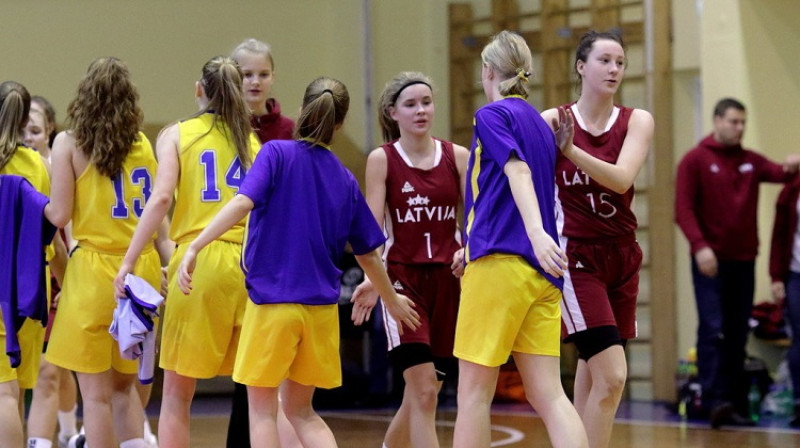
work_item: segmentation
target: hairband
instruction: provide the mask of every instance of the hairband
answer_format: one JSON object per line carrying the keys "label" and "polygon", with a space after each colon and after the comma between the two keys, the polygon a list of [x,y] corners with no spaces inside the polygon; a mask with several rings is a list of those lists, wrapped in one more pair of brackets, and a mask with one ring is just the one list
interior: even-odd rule
{"label": "hairband", "polygon": [[423,84],[427,86],[432,90],[432,87],[427,82],[420,80],[412,80],[403,85],[392,97],[391,104],[393,104],[396,102],[403,90],[410,86],[418,84]]}
{"label": "hairband", "polygon": [[520,68],[517,72],[517,77],[527,82],[529,77],[532,76],[530,72]]}
{"label": "hairband", "polygon": [[321,93],[320,95],[321,95],[327,92],[328,94],[329,92],[332,96],[334,95],[332,91],[333,90],[328,89],[324,89]]}

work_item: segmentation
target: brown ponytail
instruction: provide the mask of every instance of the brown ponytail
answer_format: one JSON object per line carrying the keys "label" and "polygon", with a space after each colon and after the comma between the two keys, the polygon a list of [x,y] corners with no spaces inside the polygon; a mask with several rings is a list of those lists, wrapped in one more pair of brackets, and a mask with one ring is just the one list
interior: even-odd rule
{"label": "brown ponytail", "polygon": [[231,133],[230,137],[236,148],[239,160],[246,171],[253,163],[250,142],[250,137],[253,131],[250,122],[250,116],[248,108],[242,95],[242,76],[239,66],[233,59],[222,56],[216,56],[203,65],[201,82],[208,100],[208,106],[193,116],[198,116],[210,110],[216,111],[212,124],[212,128],[215,126],[218,118],[224,122]]}
{"label": "brown ponytail", "polygon": [[24,129],[30,109],[30,96],[26,88],[22,85],[13,81],[7,81],[0,84],[0,168],[3,168],[10,160],[14,156],[16,149],[23,141]]}
{"label": "brown ponytail", "polygon": [[329,145],[332,139],[337,126],[343,123],[349,108],[349,94],[345,85],[337,80],[325,77],[320,77],[311,82],[306,89],[303,100],[302,108],[294,132],[295,137],[309,140],[316,144],[321,144]]}

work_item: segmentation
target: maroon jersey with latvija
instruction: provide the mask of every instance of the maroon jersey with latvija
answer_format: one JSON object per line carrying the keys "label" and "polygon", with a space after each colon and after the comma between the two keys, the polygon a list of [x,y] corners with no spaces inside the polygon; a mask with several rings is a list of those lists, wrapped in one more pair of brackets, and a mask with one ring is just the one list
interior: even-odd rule
{"label": "maroon jersey with latvija", "polygon": [[[560,236],[579,239],[595,239],[634,234],[637,227],[637,221],[632,209],[634,194],[634,187],[629,188],[624,194],[617,193],[601,185],[581,170],[571,161],[559,153],[556,162],[556,182],[558,189],[558,202],[556,206],[561,208],[559,228]],[[572,104],[563,107],[570,107],[576,120],[575,127],[574,145],[597,158],[613,164],[617,162],[628,128],[628,121],[634,109],[620,106],[615,107],[609,122],[610,126],[598,137],[587,132],[583,127],[576,107]]]}
{"label": "maroon jersey with latvija", "polygon": [[425,170],[414,168],[397,140],[381,146],[387,157],[386,198],[386,230],[388,238],[385,252],[387,261],[406,264],[431,263],[452,263],[453,253],[460,248],[456,223],[457,210],[460,199],[459,177],[452,143],[435,139],[435,160],[433,169]]}

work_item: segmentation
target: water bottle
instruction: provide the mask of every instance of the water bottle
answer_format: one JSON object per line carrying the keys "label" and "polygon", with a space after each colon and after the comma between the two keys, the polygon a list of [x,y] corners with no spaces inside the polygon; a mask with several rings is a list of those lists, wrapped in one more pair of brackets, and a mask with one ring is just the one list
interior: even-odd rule
{"label": "water bottle", "polygon": [[761,398],[761,394],[759,386],[756,378],[753,378],[751,384],[750,389],[748,394],[749,412],[751,420],[755,422],[759,422],[760,412]]}
{"label": "water bottle", "polygon": [[690,379],[696,378],[698,373],[697,368],[697,353],[696,348],[693,347],[688,350],[687,356],[687,362],[688,364],[687,369],[687,373]]}

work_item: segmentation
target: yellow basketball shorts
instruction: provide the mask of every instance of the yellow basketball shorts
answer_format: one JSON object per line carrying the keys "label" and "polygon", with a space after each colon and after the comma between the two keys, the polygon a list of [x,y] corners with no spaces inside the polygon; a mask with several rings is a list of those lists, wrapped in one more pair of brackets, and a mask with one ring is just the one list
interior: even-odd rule
{"label": "yellow basketball shorts", "polygon": [[[21,361],[17,368],[11,368],[10,359],[6,354],[6,331],[1,311],[0,313],[0,383],[17,380],[20,389],[33,389],[36,385],[46,329],[41,322],[30,319],[26,319],[17,334],[18,341],[20,348]],[[51,290],[49,266],[45,266],[46,295],[49,307]]]}
{"label": "yellow basketball shorts", "polygon": [[237,382],[250,386],[265,387],[276,387],[286,378],[300,384],[328,389],[340,386],[342,382],[341,365],[339,350],[338,305],[306,305],[289,303],[257,305],[248,299],[243,325],[239,351],[237,355],[233,378]]}
{"label": "yellow basketball shorts", "polygon": [[177,285],[177,271],[189,244],[179,244],[172,257],[168,269],[169,285],[163,320],[160,361],[160,367],[191,378],[210,378],[220,375],[231,375],[239,342],[245,305],[249,301],[245,286],[245,279],[239,264],[243,245],[224,241],[213,241],[198,254],[192,280],[192,291],[186,296]]}
{"label": "yellow basketball shorts", "polygon": [[[123,374],[136,374],[138,366],[137,361],[122,359],[118,344],[108,332],[116,305],[113,282],[122,263],[123,255],[102,253],[79,247],[69,259],[55,320],[51,332],[45,357],[52,364],[81,373],[101,373],[111,368]],[[160,288],[160,266],[158,254],[150,248],[139,257],[133,273],[144,279],[156,289]]]}
{"label": "yellow basketball shorts", "polygon": [[457,358],[490,367],[494,367],[504,364],[512,352],[559,357],[560,350],[561,314],[560,305],[561,291],[533,268],[521,257],[513,255],[493,254],[468,263],[462,281],[462,293],[456,328],[454,354]]}

